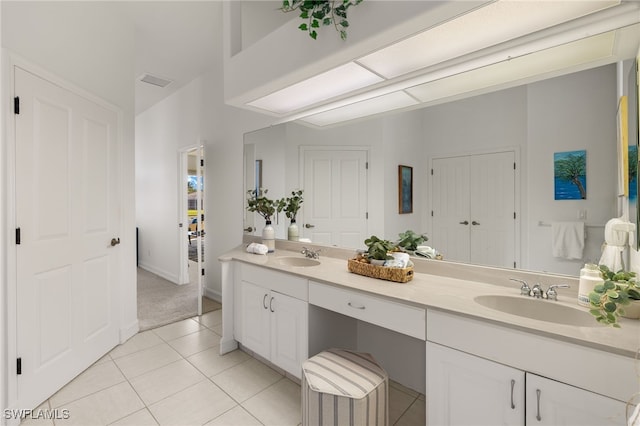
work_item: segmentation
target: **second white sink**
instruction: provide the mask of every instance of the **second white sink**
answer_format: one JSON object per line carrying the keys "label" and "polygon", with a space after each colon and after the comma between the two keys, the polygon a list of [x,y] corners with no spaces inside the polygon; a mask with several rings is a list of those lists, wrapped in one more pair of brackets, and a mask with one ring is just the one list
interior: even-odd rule
{"label": "second white sink", "polygon": [[492,295],[475,296],[474,300],[482,306],[510,314],[537,320],[566,325],[585,327],[594,327],[599,325],[591,314],[576,307],[576,308],[560,304],[554,301],[543,300],[532,298],[512,296]]}

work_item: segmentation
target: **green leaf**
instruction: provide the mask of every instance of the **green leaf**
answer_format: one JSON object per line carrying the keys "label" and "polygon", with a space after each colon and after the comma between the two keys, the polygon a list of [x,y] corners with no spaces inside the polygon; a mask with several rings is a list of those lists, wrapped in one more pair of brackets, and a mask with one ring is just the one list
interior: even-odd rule
{"label": "green leaf", "polygon": [[317,33],[315,30],[311,32],[310,35],[314,40],[317,39]]}
{"label": "green leaf", "polygon": [[306,23],[302,23],[304,24],[301,24],[298,28],[303,31],[308,31],[308,27]]}
{"label": "green leaf", "polygon": [[619,298],[619,294],[617,291],[613,290],[608,290],[606,294],[610,299],[617,299]]}
{"label": "green leaf", "polygon": [[347,35],[346,31],[342,30],[340,32],[340,36],[342,40],[346,40],[347,39]]}
{"label": "green leaf", "polygon": [[347,20],[342,20],[340,23],[341,26],[345,28],[349,27],[349,24]]}
{"label": "green leaf", "polygon": [[598,309],[592,309],[588,312],[593,315],[597,317],[598,316],[600,316],[600,310]]}
{"label": "green leaf", "polygon": [[589,295],[590,302],[595,305],[598,306],[599,306],[601,301],[601,295],[595,292],[591,292]]}
{"label": "green leaf", "polygon": [[331,18],[325,18],[323,21],[323,25],[325,25],[326,26],[331,24],[332,22]]}
{"label": "green leaf", "polygon": [[300,15],[300,18],[304,19],[308,19],[309,17],[308,11],[305,10],[304,9]]}
{"label": "green leaf", "polygon": [[606,312],[611,313],[615,312],[615,311],[617,307],[616,303],[612,302],[606,302],[603,306],[603,308]]}
{"label": "green leaf", "polygon": [[616,287],[616,285],[611,281],[606,281],[604,284],[604,288],[608,290],[615,289]]}
{"label": "green leaf", "polygon": [[318,11],[313,12],[312,17],[316,19],[321,20],[325,18],[326,14],[322,10],[318,10]]}
{"label": "green leaf", "polygon": [[314,19],[313,19],[311,24],[311,28],[318,28],[320,27],[319,22],[318,20]]}
{"label": "green leaf", "polygon": [[604,293],[606,290],[605,286],[603,284],[599,284],[595,286],[593,291],[597,293]]}

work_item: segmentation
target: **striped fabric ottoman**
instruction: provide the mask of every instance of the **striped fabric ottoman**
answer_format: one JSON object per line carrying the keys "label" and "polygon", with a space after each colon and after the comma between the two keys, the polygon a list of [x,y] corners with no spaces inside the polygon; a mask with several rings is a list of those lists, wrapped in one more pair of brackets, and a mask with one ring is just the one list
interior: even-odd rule
{"label": "striped fabric ottoman", "polygon": [[322,425],[349,426],[388,425],[388,375],[370,354],[350,351],[342,349],[329,349],[318,354],[304,362],[302,366],[302,426]]}

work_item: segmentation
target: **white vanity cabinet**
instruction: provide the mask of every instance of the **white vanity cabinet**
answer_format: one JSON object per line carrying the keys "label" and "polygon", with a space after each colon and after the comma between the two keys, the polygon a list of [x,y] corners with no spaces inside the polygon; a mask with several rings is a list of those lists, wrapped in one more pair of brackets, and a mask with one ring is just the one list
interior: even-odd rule
{"label": "white vanity cabinet", "polygon": [[[239,282],[236,286],[235,312],[236,311],[235,338],[247,348],[298,378],[301,378],[301,363],[308,358],[308,305],[305,299],[308,291],[306,280],[295,276],[257,268],[250,265],[239,265]],[[287,290],[294,295],[285,294]]]}
{"label": "white vanity cabinet", "polygon": [[433,343],[427,342],[426,354],[427,366],[428,425],[523,425],[525,418],[525,375],[523,371],[490,361]]}
{"label": "white vanity cabinet", "polygon": [[427,386],[427,416],[429,425],[584,425],[588,426],[625,425],[625,401],[638,391],[633,360],[594,349],[546,338],[485,322],[439,312],[427,310],[426,372]]}
{"label": "white vanity cabinet", "polygon": [[572,425],[591,426],[624,425],[625,404],[619,401],[495,362],[427,341],[427,375],[428,425]]}

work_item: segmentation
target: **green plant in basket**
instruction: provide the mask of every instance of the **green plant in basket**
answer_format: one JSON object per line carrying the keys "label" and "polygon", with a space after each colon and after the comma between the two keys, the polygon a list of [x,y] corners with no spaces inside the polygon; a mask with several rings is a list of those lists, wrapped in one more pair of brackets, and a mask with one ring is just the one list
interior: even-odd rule
{"label": "green plant in basket", "polygon": [[398,247],[406,251],[416,251],[417,247],[428,240],[427,236],[423,234],[422,235],[418,234],[411,230],[408,230],[399,234],[399,241],[396,243]]}
{"label": "green plant in basket", "polygon": [[640,286],[636,280],[636,273],[622,270],[617,272],[614,272],[604,265],[599,266],[604,283],[595,286],[593,291],[589,294],[589,298],[591,306],[590,312],[598,322],[604,324],[619,328],[618,317],[624,314],[624,310],[623,306],[627,305],[633,300],[640,300]]}
{"label": "green plant in basket", "polygon": [[385,260],[394,258],[387,253],[397,250],[397,246],[393,243],[391,241],[380,239],[373,234],[371,237],[365,240],[365,244],[368,248],[366,255],[367,259]]}

